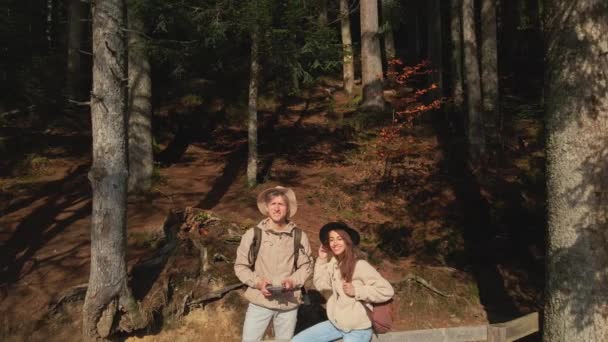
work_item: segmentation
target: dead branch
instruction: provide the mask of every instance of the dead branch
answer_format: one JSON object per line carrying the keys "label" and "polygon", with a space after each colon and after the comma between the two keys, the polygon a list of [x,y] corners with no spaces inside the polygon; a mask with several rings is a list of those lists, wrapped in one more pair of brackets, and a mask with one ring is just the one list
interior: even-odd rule
{"label": "dead branch", "polygon": [[32,112],[36,107],[35,105],[31,105],[27,107],[22,109],[16,109],[1,113],[0,112],[0,117],[9,116],[24,113],[28,112]]}
{"label": "dead branch", "polygon": [[226,244],[238,245],[239,244],[241,240],[241,236],[233,236],[235,237],[230,237],[223,239],[223,242]]}
{"label": "dead branch", "polygon": [[210,293],[204,296],[197,299],[192,300],[187,304],[188,308],[199,306],[207,302],[222,298],[225,294],[231,291],[245,286],[246,285],[242,283],[235,284],[229,285],[219,290]]}
{"label": "dead branch", "polygon": [[177,310],[176,315],[178,317],[180,317],[186,314],[186,310],[188,307],[188,302],[192,295],[192,291],[189,292],[189,293],[185,295],[182,301]]}
{"label": "dead branch", "polygon": [[68,102],[72,103],[79,106],[90,106],[90,101],[84,101],[86,102],[73,100],[72,99],[68,99]]}
{"label": "dead branch", "polygon": [[423,278],[419,276],[412,274],[408,274],[403,279],[391,284],[396,285],[405,282],[413,281],[421,285],[431,291],[443,297],[451,297],[454,295],[444,293],[436,288]]}
{"label": "dead branch", "polygon": [[230,259],[222,254],[218,253],[215,253],[213,256],[213,261],[216,262],[222,261],[225,262],[231,262]]}

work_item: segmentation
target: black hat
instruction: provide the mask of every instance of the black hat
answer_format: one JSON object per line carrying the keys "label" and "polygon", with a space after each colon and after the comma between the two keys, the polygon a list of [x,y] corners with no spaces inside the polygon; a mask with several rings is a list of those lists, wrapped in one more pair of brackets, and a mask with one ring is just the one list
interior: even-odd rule
{"label": "black hat", "polygon": [[324,225],[321,229],[319,233],[319,237],[321,242],[326,245],[328,244],[329,236],[329,232],[333,230],[342,230],[348,233],[352,241],[355,246],[359,244],[360,240],[360,236],[358,232],[350,227],[346,223],[340,222],[331,222]]}

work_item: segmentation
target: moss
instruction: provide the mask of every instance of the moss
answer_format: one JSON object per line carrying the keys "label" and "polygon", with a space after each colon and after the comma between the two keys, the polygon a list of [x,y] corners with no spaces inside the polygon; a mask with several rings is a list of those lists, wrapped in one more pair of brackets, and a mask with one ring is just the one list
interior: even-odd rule
{"label": "moss", "polygon": [[201,211],[196,214],[195,214],[193,218],[195,221],[200,223],[205,222],[211,218],[211,214],[205,211]]}

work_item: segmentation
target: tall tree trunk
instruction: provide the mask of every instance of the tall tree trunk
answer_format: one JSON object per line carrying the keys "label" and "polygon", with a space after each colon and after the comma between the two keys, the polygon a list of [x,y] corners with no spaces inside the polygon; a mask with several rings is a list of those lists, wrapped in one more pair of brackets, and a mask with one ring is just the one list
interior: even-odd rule
{"label": "tall tree trunk", "polygon": [[451,63],[452,75],[451,83],[452,85],[452,94],[451,94],[455,110],[458,112],[462,111],[464,102],[463,87],[462,62],[463,51],[462,36],[462,0],[450,0],[451,11],[450,16],[451,37],[452,43]]}
{"label": "tall tree trunk", "polygon": [[408,14],[408,19],[406,23],[407,27],[407,43],[408,57],[410,61],[409,64],[417,63],[421,57],[420,30],[420,19],[419,6],[418,2],[407,2],[405,6]]}
{"label": "tall tree trunk", "polygon": [[340,0],[340,9],[341,31],[343,54],[343,86],[348,95],[352,94],[354,85],[354,69],[353,52],[350,22],[348,0]]}
{"label": "tall tree trunk", "polygon": [[[515,57],[516,46],[519,42],[516,38],[517,34],[517,28],[519,0],[507,1],[501,1],[501,33],[500,42],[501,56],[503,56],[503,60],[511,60]],[[505,69],[510,66],[508,63],[504,63]],[[509,72],[513,72],[515,70],[509,70]]]}
{"label": "tall tree trunk", "polygon": [[393,28],[394,24],[393,23],[394,11],[398,11],[399,9],[394,0],[380,0],[381,7],[382,11],[382,25],[384,28],[384,53],[388,62],[396,57],[397,57],[397,50],[395,47],[395,33]]}
{"label": "tall tree trunk", "polygon": [[396,53],[395,40],[393,30],[390,24],[391,23],[389,23],[384,32],[384,48],[387,61],[390,61],[396,58]]}
{"label": "tall tree trunk", "polygon": [[477,44],[475,31],[474,0],[463,0],[462,5],[464,69],[464,73],[466,85],[467,103],[467,135],[469,146],[469,155],[470,161],[475,167],[479,165],[485,155],[485,140],[483,128],[481,101],[480,76],[478,63],[477,50]]}
{"label": "tall tree trunk", "polygon": [[396,75],[396,70],[395,65],[390,62],[396,58],[396,49],[393,25],[391,13],[396,10],[394,0],[381,0],[381,10],[382,15],[381,17],[384,29],[383,35],[384,51],[384,55],[386,60],[387,70],[387,77],[392,83]]}
{"label": "tall tree trunk", "polygon": [[149,58],[145,49],[145,43],[143,38],[144,26],[143,21],[139,14],[129,10],[129,100],[128,107],[129,157],[129,175],[128,186],[129,192],[141,193],[150,190],[153,168],[152,130],[151,126],[152,106],[152,92],[151,69]]}
{"label": "tall tree trunk", "polygon": [[55,6],[53,2],[53,0],[46,0],[47,13],[46,22],[46,30],[45,30],[48,47],[49,49],[52,47],[54,26],[55,26],[54,19]]}
{"label": "tall tree trunk", "polygon": [[441,11],[440,0],[428,0],[427,6],[428,10],[428,55],[431,62],[431,66],[434,71],[429,76],[430,83],[438,85],[438,90],[432,93],[431,97],[435,99],[443,95],[442,87],[443,79],[443,61],[442,56]]}
{"label": "tall tree trunk", "polygon": [[366,110],[376,111],[380,111],[384,109],[382,63],[378,28],[378,5],[377,0],[360,0],[361,31],[361,61],[362,75],[363,101],[361,107]]}
{"label": "tall tree trunk", "polygon": [[257,105],[259,74],[260,69],[258,60],[259,56],[259,34],[256,26],[251,35],[251,49],[249,94],[248,107],[248,154],[247,175],[248,187],[254,187],[257,183],[257,166],[258,162],[257,145],[257,128],[258,124],[257,119]]}
{"label": "tall tree trunk", "polygon": [[80,100],[80,96],[82,95],[81,68],[81,55],[80,55],[83,25],[81,20],[84,13],[84,8],[82,0],[69,0],[68,9],[68,14],[67,65],[66,86],[69,98],[75,100]]}
{"label": "tall tree trunk", "polygon": [[554,0],[548,2],[547,13],[546,89],[547,135],[547,199],[548,207],[547,268],[544,319],[544,341],[608,341],[608,316],[605,311],[608,304],[608,241],[608,26],[608,3],[604,0]]}
{"label": "tall tree trunk", "polygon": [[91,235],[91,262],[89,283],[83,309],[83,340],[88,341],[107,339],[112,332],[113,323],[120,309],[119,302],[122,295],[128,291],[125,255],[126,235],[127,155],[126,116],[127,110],[127,66],[126,9],[125,0],[93,1],[93,85],[91,103],[93,150],[92,165],[89,175],[93,191],[93,205]]}
{"label": "tall tree trunk", "polygon": [[498,103],[499,88],[498,77],[496,26],[496,0],[482,0],[481,15],[481,69],[482,103],[484,119],[486,126],[488,142],[492,150],[497,151],[498,146],[500,139],[500,123]]}
{"label": "tall tree trunk", "polygon": [[318,23],[320,27],[326,27],[328,24],[328,11],[327,0],[320,0],[319,3],[319,10]]}
{"label": "tall tree trunk", "polygon": [[539,3],[542,0],[531,0],[529,4],[530,20],[534,31],[537,31],[541,29],[541,7]]}

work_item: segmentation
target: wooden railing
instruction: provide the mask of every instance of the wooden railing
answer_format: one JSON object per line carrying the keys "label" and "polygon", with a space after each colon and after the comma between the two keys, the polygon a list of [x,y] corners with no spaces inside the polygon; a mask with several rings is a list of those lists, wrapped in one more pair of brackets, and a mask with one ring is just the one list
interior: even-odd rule
{"label": "wooden railing", "polygon": [[514,341],[539,331],[539,316],[537,312],[534,312],[519,318],[503,323],[487,325],[433,329],[418,330],[394,332],[373,336],[372,341],[385,342],[468,342],[477,341],[500,342]]}

